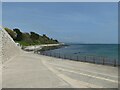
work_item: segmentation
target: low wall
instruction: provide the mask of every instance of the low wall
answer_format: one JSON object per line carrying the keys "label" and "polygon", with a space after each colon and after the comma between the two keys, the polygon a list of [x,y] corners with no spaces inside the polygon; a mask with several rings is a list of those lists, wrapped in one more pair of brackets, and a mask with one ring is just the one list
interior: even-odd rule
{"label": "low wall", "polygon": [[22,50],[21,49],[20,47],[16,45],[16,44],[7,32],[2,28],[0,28],[0,38],[1,36],[0,43],[0,49],[1,47],[0,51],[1,49],[0,53],[1,51],[0,56],[2,59],[2,61],[0,61],[1,62],[3,63],[18,55],[20,54]]}

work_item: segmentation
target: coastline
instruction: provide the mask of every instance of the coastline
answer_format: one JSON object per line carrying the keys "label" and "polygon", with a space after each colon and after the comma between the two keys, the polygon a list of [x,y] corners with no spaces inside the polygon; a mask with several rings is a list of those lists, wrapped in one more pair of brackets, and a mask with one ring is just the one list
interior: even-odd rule
{"label": "coastline", "polygon": [[76,54],[74,55],[69,55],[62,53],[58,52],[54,53],[56,52],[48,52],[51,50],[62,48],[68,44],[60,43],[58,44],[47,44],[37,45],[31,46],[27,46],[22,50],[27,51],[33,51],[33,52],[38,54],[47,56],[52,57],[61,58],[62,59],[66,59],[74,61],[91,63],[98,64],[107,65],[114,66],[115,67],[120,65],[120,64],[119,64],[117,59],[111,58],[100,56],[96,56],[86,55],[82,55],[80,56]]}
{"label": "coastline", "polygon": [[45,47],[52,47],[56,46],[54,47],[64,46],[66,44],[62,43],[57,43],[59,44],[43,44],[39,45],[27,46],[22,47],[23,50],[28,51],[36,51],[40,50]]}
{"label": "coastline", "polygon": [[[32,52],[28,52],[24,51],[21,55],[14,58],[10,62],[6,63],[3,69],[3,80],[4,80],[3,84],[3,88],[32,88],[47,88],[45,87],[54,88],[59,87],[63,88],[67,87],[68,88],[104,88],[102,87],[107,88],[109,87],[114,88],[118,87],[117,80],[118,76],[117,67],[111,67],[103,65],[98,65],[90,63],[82,62],[71,61],[66,59],[59,59],[54,57],[50,57],[42,55],[39,55]],[[9,79],[14,78],[11,80]],[[22,76],[23,74],[24,76],[24,77]],[[15,73],[10,73],[13,72]],[[30,83],[27,82],[29,81]],[[18,66],[19,64],[19,68]],[[31,73],[32,71],[32,75]],[[106,78],[107,76],[107,80]],[[106,85],[107,83],[107,87]],[[23,69],[24,68],[26,69]],[[82,77],[84,78],[81,78]]]}

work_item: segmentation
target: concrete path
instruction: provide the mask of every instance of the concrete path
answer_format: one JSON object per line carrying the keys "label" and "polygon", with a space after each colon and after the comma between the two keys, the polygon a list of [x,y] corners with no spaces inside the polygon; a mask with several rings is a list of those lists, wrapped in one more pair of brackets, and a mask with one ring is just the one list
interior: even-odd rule
{"label": "concrete path", "polygon": [[60,59],[55,58],[51,57],[44,56],[26,52],[21,55],[16,57],[8,62],[4,64],[3,71],[3,88],[117,88],[118,86],[118,68],[109,66],[98,65],[87,63],[73,61]]}

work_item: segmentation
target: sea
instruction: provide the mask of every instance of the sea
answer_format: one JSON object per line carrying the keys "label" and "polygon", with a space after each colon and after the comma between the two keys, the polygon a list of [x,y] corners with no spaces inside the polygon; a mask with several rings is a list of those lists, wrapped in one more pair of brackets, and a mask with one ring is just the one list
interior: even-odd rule
{"label": "sea", "polygon": [[90,56],[95,57],[100,57],[114,60],[117,59],[118,59],[118,44],[66,44],[68,45],[61,48],[56,49],[47,51],[44,52],[49,53],[50,53],[53,55],[51,56],[55,56],[59,57],[57,56],[61,55],[63,56],[66,55],[66,57],[77,57],[75,56],[81,57],[83,56],[92,57]]}

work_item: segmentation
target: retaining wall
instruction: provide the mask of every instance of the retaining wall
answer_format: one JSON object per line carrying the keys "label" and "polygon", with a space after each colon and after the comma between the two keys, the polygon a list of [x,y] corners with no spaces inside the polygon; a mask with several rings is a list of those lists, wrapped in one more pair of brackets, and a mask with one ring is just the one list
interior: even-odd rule
{"label": "retaining wall", "polygon": [[0,88],[1,90],[2,88],[2,36],[1,35],[2,35],[0,30]]}
{"label": "retaining wall", "polygon": [[2,31],[0,29],[0,69],[2,65]]}
{"label": "retaining wall", "polygon": [[22,50],[21,49],[18,45],[17,47],[17,45],[7,32],[2,28],[0,28],[0,39],[1,37],[0,42],[0,58],[2,58],[2,62],[0,59],[0,62],[4,63],[5,62],[11,59],[20,54]]}

